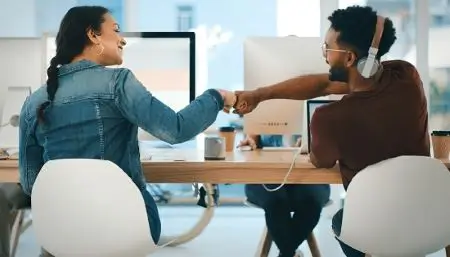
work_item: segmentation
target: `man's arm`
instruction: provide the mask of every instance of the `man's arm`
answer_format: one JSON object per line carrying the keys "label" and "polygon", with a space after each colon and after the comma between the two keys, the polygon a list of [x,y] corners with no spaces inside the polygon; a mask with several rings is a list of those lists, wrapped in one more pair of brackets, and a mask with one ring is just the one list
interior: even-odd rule
{"label": "man's arm", "polygon": [[245,145],[249,145],[253,148],[251,149],[261,148],[261,135],[255,134],[246,134],[244,140],[239,144],[240,146]]}
{"label": "man's arm", "polygon": [[316,74],[312,75],[301,76],[284,81],[270,86],[258,88],[256,91],[260,101],[263,101],[273,99],[281,99],[304,100],[332,94],[345,94],[349,93],[349,88],[346,83],[338,82],[330,82],[328,74]]}
{"label": "man's arm", "polygon": [[311,122],[311,145],[310,160],[315,167],[320,168],[330,168],[334,167],[339,157],[338,149],[337,145],[336,140],[332,132],[334,127],[332,126],[333,122],[331,121],[332,117],[327,116],[320,108],[315,110]]}
{"label": "man's arm", "polygon": [[260,139],[260,135],[256,134],[249,134],[247,135],[245,136],[249,138],[250,138],[256,142],[257,141]]}

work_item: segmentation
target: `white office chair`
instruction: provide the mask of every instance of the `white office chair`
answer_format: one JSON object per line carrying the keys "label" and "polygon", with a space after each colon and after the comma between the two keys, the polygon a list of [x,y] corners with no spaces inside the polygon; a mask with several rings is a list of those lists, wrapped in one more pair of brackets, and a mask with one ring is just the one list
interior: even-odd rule
{"label": "white office chair", "polygon": [[151,237],[144,201],[140,192],[132,181],[118,166],[108,161],[85,159],[61,159],[47,162],[41,170],[34,184],[32,194],[32,204],[33,226],[39,244],[52,255],[59,257],[89,256],[94,257],[143,257],[155,250],[155,245]]}
{"label": "white office chair", "polygon": [[450,198],[450,172],[439,160],[427,157],[417,156],[403,156],[390,159],[368,167],[357,174],[349,185],[345,202],[343,220],[340,240],[356,249],[372,256],[393,257],[423,257],[444,248],[450,244],[450,207],[448,203]]}

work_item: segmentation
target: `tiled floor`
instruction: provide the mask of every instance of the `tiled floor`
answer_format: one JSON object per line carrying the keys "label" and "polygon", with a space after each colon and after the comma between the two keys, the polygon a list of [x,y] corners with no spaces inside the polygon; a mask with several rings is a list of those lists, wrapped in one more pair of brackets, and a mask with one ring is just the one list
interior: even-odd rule
{"label": "tiled floor", "polygon": [[[207,256],[216,257],[249,257],[254,255],[263,227],[263,216],[261,210],[245,207],[219,207],[212,221],[203,234],[194,240],[184,245],[176,247],[163,248],[150,256],[163,257]],[[199,207],[161,207],[160,210],[163,222],[163,230],[165,235],[172,235],[187,229],[195,223],[203,210]],[[331,233],[330,226],[331,220],[325,214],[315,231],[323,257],[343,257],[339,247]],[[21,237],[17,257],[31,257],[39,255],[39,247],[35,242],[32,228]],[[302,244],[301,248],[307,257],[311,256],[306,246]],[[428,257],[445,257],[444,251],[439,252]],[[277,257],[276,247],[273,247],[270,257]]]}

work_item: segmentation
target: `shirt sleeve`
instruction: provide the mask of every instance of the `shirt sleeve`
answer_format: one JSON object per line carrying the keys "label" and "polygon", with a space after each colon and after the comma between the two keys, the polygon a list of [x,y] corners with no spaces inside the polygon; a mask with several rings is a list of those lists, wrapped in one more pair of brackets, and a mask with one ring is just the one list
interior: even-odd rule
{"label": "shirt sleeve", "polygon": [[20,116],[19,121],[19,169],[20,183],[24,191],[27,195],[31,195],[33,185],[41,169],[44,164],[43,153],[43,148],[38,143],[34,133],[34,128],[28,116],[27,107],[28,109],[28,101],[26,101],[23,106]]}
{"label": "shirt sleeve", "polygon": [[177,113],[150,93],[134,75],[129,69],[120,69],[118,76],[115,91],[116,104],[126,119],[135,124],[154,136],[162,140],[171,144],[181,143],[191,139],[209,127],[216,120],[218,113],[224,108],[224,104],[221,94],[216,90],[210,89],[205,92],[180,111]]}
{"label": "shirt sleeve", "polygon": [[314,113],[312,118],[310,127],[311,131],[311,159],[314,165],[320,168],[330,168],[334,166],[339,158],[336,136],[335,138],[333,131],[335,124],[333,125],[332,119],[322,108],[318,108]]}

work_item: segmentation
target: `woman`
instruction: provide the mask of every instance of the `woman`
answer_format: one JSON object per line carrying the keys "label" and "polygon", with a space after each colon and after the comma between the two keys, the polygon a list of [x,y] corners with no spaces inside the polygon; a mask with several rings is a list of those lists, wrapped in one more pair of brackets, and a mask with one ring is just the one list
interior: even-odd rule
{"label": "woman", "polygon": [[120,35],[119,26],[106,8],[97,6],[72,7],[63,18],[56,39],[56,55],[52,60],[47,71],[48,79],[46,85],[35,92],[24,103],[20,117],[20,154],[19,161],[21,185],[27,194],[31,196],[33,184],[43,164],[49,160],[67,158],[90,158],[110,160],[123,169],[132,179],[141,192],[145,201],[152,238],[157,243],[160,237],[161,227],[158,210],[152,197],[147,190],[141,167],[137,136],[138,127],[171,144],[179,143],[189,140],[204,130],[214,122],[219,111],[230,108],[234,103],[236,98],[233,92],[209,89],[181,111],[177,113],[154,97],[146,89],[135,77],[130,70],[121,68],[110,69],[105,66],[122,64],[122,52],[126,42]]}

